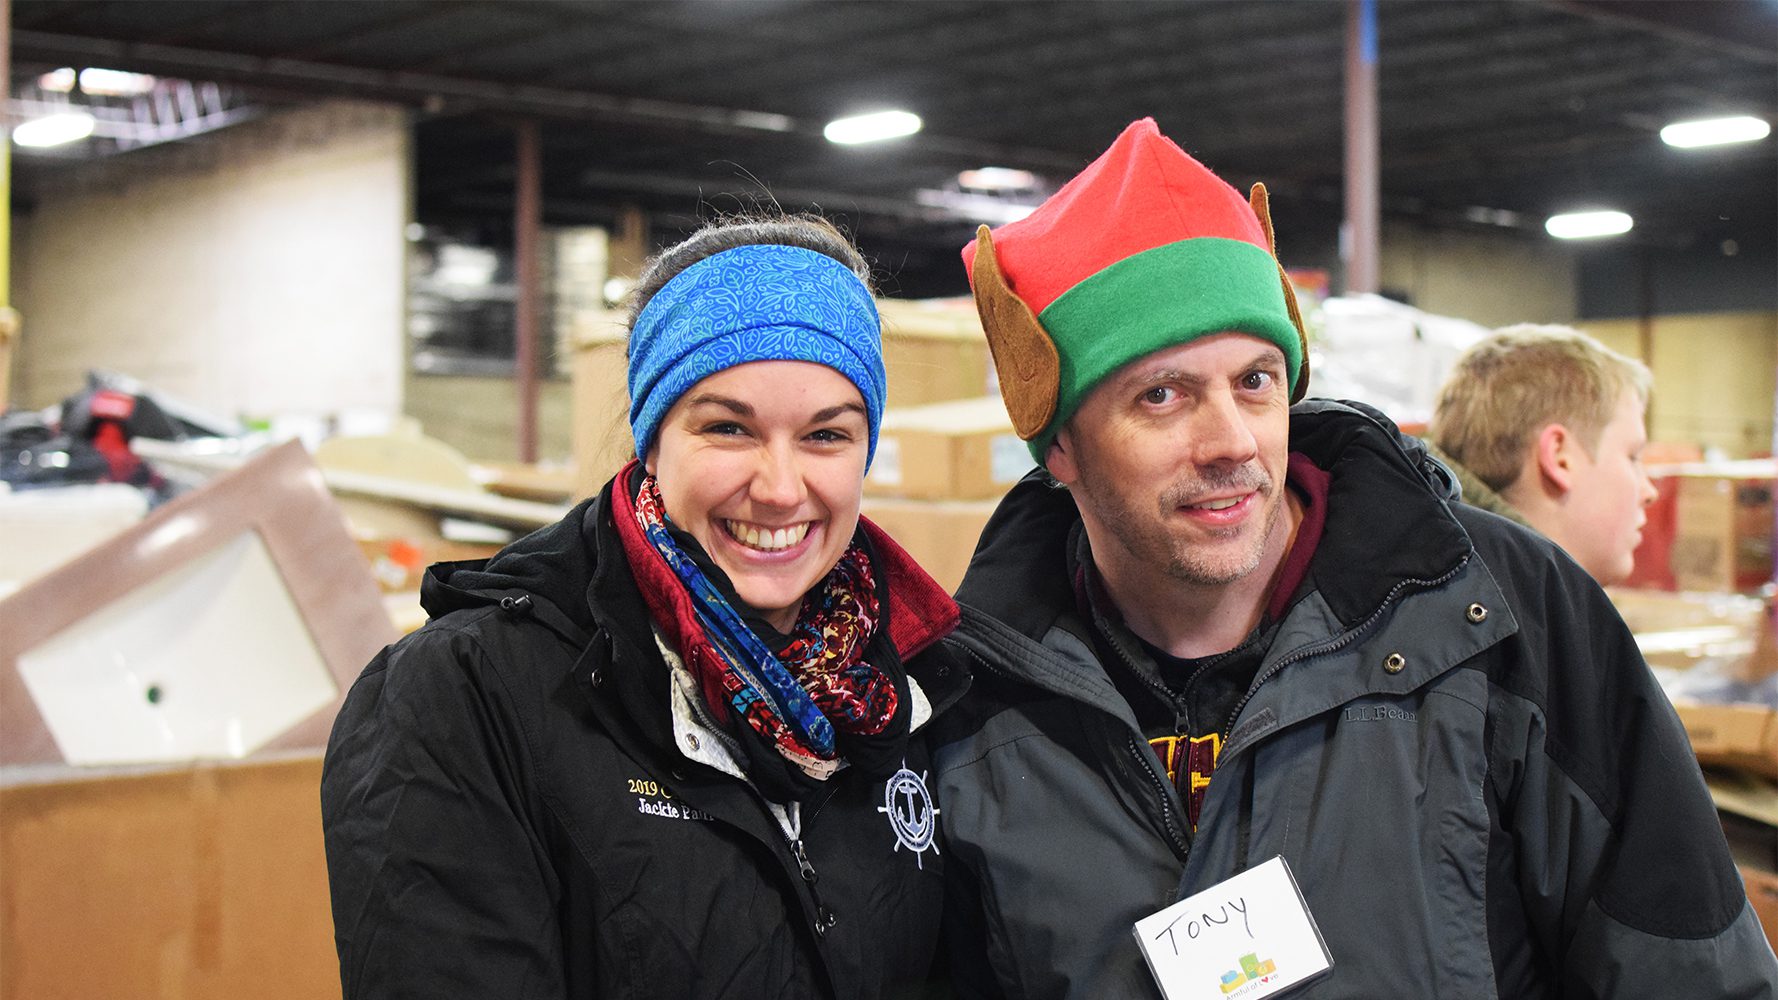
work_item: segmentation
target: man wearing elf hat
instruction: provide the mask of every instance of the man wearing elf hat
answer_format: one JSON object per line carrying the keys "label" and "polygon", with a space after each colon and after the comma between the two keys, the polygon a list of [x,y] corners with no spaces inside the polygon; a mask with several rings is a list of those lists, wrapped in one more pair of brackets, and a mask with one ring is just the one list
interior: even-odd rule
{"label": "man wearing elf hat", "polygon": [[[1281,855],[1333,965],[1305,994],[1326,997],[1774,996],[1778,966],[1750,907],[1682,728],[1604,593],[1558,547],[1508,521],[1457,503],[1447,473],[1376,411],[1327,401],[1301,402],[1308,380],[1306,338],[1275,254],[1263,186],[1246,200],[1143,120],[1027,219],[981,233],[964,254],[1011,418],[1043,468],[1013,488],[987,526],[959,594],[965,621],[951,641],[973,665],[973,691],[947,718],[935,764],[949,872],[961,876],[951,897],[949,940],[960,985],[968,994],[1091,998],[1159,995],[1133,930],[1137,921]],[[1241,932],[1169,995],[1260,994],[1318,964],[1273,942],[1294,893],[1247,899],[1233,893],[1145,946],[1215,933],[1239,913]]]}

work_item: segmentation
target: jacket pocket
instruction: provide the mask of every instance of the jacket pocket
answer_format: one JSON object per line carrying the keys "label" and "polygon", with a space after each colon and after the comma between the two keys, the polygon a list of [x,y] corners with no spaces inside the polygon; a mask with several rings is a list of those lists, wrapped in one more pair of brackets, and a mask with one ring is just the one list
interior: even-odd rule
{"label": "jacket pocket", "polygon": [[[1249,763],[1255,770],[1250,865],[1281,853],[1288,859],[1336,963],[1334,973],[1317,997],[1434,996],[1442,998],[1492,997],[1494,989],[1485,918],[1489,821],[1484,796],[1487,761],[1484,739],[1485,678],[1478,672],[1458,670],[1406,696],[1356,698],[1257,747]],[[1382,949],[1389,961],[1371,961]]]}

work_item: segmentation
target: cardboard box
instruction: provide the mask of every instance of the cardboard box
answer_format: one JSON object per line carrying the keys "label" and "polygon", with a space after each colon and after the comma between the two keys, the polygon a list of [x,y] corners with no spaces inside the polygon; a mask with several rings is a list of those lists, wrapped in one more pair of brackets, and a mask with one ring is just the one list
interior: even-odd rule
{"label": "cardboard box", "polygon": [[998,391],[986,340],[972,299],[935,300],[880,300],[878,305],[883,324],[883,346],[888,377],[887,406],[901,407],[980,396]]}
{"label": "cardboard box", "polygon": [[1675,707],[1700,763],[1740,768],[1770,777],[1778,777],[1778,711],[1769,706],[1753,704],[1712,704],[1676,701]]}
{"label": "cardboard box", "polygon": [[1756,589],[1773,578],[1774,460],[1683,466],[1678,477],[1674,537],[1670,559],[1676,583],[1681,590],[1744,591]]}
{"label": "cardboard box", "polygon": [[1016,436],[999,395],[884,411],[875,460],[866,478],[865,489],[871,494],[914,499],[989,499],[1002,495],[1035,465],[1025,443]]}
{"label": "cardboard box", "polygon": [[433,535],[418,534],[392,537],[360,538],[354,539],[370,566],[383,594],[417,592],[420,588],[426,569],[434,563],[492,558],[503,546],[486,543],[456,542]]}
{"label": "cardboard box", "polygon": [[0,996],[11,998],[90,997],[179,997],[185,1000],[231,1000],[242,997],[336,1000],[341,994],[328,891],[318,794],[322,758],[311,753],[300,758],[192,768],[133,770],[97,778],[63,769],[8,769],[8,783],[0,788],[0,946]]}
{"label": "cardboard box", "polygon": [[586,311],[577,316],[571,341],[573,356],[571,367],[571,390],[572,449],[575,466],[572,489],[577,496],[594,496],[632,455],[634,450],[628,422],[626,335],[621,315],[606,311]]}
{"label": "cardboard box", "polygon": [[1770,611],[1760,598],[1736,594],[1694,592],[1678,593],[1614,587],[1607,590],[1615,608],[1633,633],[1644,659],[1657,670],[1686,671],[1704,664],[1746,682],[1753,683],[1778,670],[1778,664],[1770,662],[1772,654],[1756,655],[1763,633],[1770,633]]}
{"label": "cardboard box", "polygon": [[949,592],[954,592],[961,582],[982,530],[998,504],[998,500],[956,501],[925,501],[866,497],[861,508],[862,514],[881,527],[917,560],[935,580]]}

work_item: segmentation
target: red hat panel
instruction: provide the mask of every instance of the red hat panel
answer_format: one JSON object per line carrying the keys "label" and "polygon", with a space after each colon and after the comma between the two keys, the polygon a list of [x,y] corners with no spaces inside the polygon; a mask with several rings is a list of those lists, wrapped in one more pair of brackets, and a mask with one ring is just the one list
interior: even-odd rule
{"label": "red hat panel", "polygon": [[[1152,117],[1129,124],[1111,147],[1028,217],[991,231],[1000,265],[1018,296],[1038,315],[1067,290],[1109,266],[1141,252],[1183,240],[1207,236],[1243,240],[1270,252],[1271,247],[1247,199],[1161,134]],[[976,244],[965,246],[962,255],[973,282]]]}

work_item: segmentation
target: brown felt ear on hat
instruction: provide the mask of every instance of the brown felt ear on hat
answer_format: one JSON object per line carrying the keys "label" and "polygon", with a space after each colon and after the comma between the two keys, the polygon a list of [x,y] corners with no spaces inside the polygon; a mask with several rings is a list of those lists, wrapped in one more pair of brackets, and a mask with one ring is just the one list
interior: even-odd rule
{"label": "brown felt ear on hat", "polygon": [[[1294,404],[1305,396],[1309,378],[1309,352],[1306,333],[1292,283],[1280,262],[1278,262],[1279,275],[1290,320],[1297,331],[1301,342],[1302,360],[1295,390],[1290,401]],[[1250,204],[1263,229],[1269,249],[1277,262],[1274,231],[1269,212],[1269,194],[1263,183],[1255,183],[1250,190]]]}
{"label": "brown felt ear on hat", "polygon": [[1000,271],[989,226],[979,226],[972,277],[976,304],[998,373],[1002,396],[1018,437],[1028,441],[1036,437],[1054,417],[1060,382],[1060,365],[1056,346],[1028,305],[1011,290]]}

